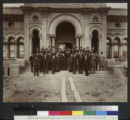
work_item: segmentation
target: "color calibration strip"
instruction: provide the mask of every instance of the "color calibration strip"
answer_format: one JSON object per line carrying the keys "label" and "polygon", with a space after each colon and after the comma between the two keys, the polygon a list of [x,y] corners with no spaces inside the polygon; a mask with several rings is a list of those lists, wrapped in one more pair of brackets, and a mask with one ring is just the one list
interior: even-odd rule
{"label": "color calibration strip", "polygon": [[39,116],[67,116],[65,115],[69,116],[67,115],[77,116],[92,115],[104,115],[102,116],[107,115],[118,115],[118,111],[38,111],[37,114]]}
{"label": "color calibration strip", "polygon": [[68,107],[68,110],[66,110],[66,108],[62,110],[60,108],[60,110],[58,109],[54,111],[40,111],[40,109],[34,117],[33,115],[27,116],[20,116],[16,115],[14,118],[14,120],[118,120],[118,106],[85,106],[87,107],[76,106],[75,108],[73,107]]}

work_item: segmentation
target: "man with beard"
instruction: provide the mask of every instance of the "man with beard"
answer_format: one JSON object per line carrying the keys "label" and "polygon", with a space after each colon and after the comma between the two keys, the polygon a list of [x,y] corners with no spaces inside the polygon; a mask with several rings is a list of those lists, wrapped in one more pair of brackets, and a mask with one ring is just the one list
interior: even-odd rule
{"label": "man with beard", "polygon": [[84,73],[83,72],[84,64],[84,57],[81,50],[80,52],[79,50],[78,61],[78,69],[80,74]]}
{"label": "man with beard", "polygon": [[51,69],[53,74],[55,74],[56,70],[56,58],[55,53],[52,54],[51,63]]}
{"label": "man with beard", "polygon": [[72,62],[73,72],[75,75],[78,65],[77,53],[75,53],[77,52],[73,53],[72,58]]}
{"label": "man with beard", "polygon": [[68,68],[68,71],[71,72],[73,71],[72,62],[72,54],[70,54],[70,56],[67,60],[68,66],[67,64]]}
{"label": "man with beard", "polygon": [[39,72],[40,64],[38,56],[38,54],[36,54],[34,58],[34,76],[39,76]]}
{"label": "man with beard", "polygon": [[85,71],[85,75],[88,76],[89,75],[90,63],[90,51],[87,50],[85,54],[85,59],[84,57],[85,61],[85,65],[84,63]]}
{"label": "man with beard", "polygon": [[60,72],[60,56],[58,51],[56,54],[56,72]]}
{"label": "man with beard", "polygon": [[46,74],[47,72],[48,67],[47,62],[48,64],[47,57],[46,53],[44,53],[42,57],[42,63],[43,73]]}
{"label": "man with beard", "polygon": [[29,58],[30,63],[31,67],[31,72],[35,71],[34,70],[34,64],[33,66],[34,62],[34,54],[32,54]]}

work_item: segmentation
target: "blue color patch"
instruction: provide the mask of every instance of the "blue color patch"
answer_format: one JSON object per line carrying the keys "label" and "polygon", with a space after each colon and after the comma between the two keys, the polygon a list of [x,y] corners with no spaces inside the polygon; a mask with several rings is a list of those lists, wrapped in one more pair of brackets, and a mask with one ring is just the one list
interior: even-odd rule
{"label": "blue color patch", "polygon": [[118,111],[107,111],[107,115],[118,115]]}
{"label": "blue color patch", "polygon": [[96,115],[107,115],[107,111],[96,111]]}

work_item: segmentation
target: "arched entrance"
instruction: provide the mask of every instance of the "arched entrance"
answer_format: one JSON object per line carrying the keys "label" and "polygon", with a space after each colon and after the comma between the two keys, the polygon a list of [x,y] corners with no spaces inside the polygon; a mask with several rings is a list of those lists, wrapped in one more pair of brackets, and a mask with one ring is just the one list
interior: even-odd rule
{"label": "arched entrance", "polygon": [[35,29],[36,30],[33,30],[32,44],[32,53],[37,53],[40,49],[40,44],[39,31]]}
{"label": "arched entrance", "polygon": [[62,22],[57,26],[56,31],[56,43],[55,44],[57,49],[57,47],[60,48],[58,47],[63,48],[70,49],[74,47],[76,43],[75,40],[75,27],[69,22]]}
{"label": "arched entrance", "polygon": [[99,55],[99,42],[98,31],[97,30],[93,30],[92,34],[91,47],[93,49],[94,53],[98,53]]}

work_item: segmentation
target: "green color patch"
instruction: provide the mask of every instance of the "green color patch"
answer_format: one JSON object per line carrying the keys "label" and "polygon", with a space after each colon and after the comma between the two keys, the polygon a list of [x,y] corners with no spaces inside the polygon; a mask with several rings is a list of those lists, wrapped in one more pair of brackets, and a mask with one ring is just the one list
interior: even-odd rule
{"label": "green color patch", "polygon": [[84,115],[96,115],[96,112],[94,111],[84,111]]}

